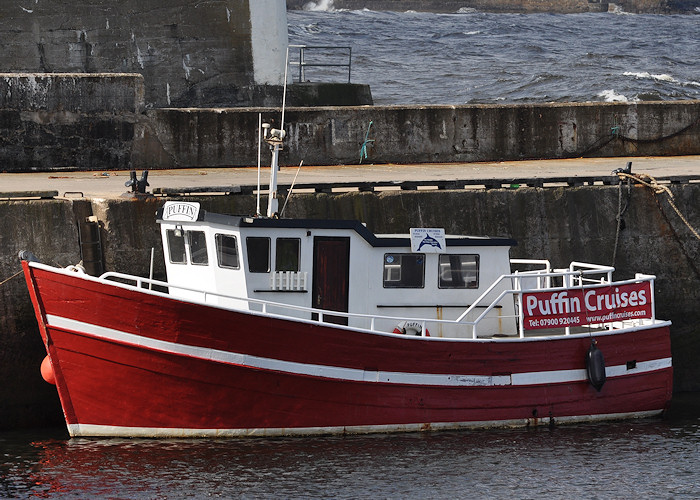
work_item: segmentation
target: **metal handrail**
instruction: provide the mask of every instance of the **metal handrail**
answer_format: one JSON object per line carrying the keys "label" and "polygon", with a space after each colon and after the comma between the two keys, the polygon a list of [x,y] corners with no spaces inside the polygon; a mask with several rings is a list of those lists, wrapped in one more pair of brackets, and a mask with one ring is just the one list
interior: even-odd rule
{"label": "metal handrail", "polygon": [[[351,79],[351,68],[352,48],[348,46],[319,46],[297,45],[289,45],[289,48],[299,48],[299,61],[289,61],[290,66],[299,66],[299,82],[304,82],[306,79],[306,67],[347,67],[348,77],[347,83],[350,83]],[[306,50],[338,50],[347,51],[347,63],[310,63],[306,62]]]}
{"label": "metal handrail", "polygon": [[[410,318],[421,323],[425,333],[427,324],[442,324],[461,325],[472,328],[472,338],[477,338],[477,326],[506,296],[514,296],[520,305],[523,293],[539,290],[567,290],[573,288],[573,277],[581,278],[583,274],[603,273],[607,274],[612,268],[572,262],[572,267],[588,267],[585,271],[581,269],[576,271],[544,269],[539,272],[518,273],[502,275],[470,306],[455,320],[443,320],[428,318]],[[400,321],[405,320],[406,316],[393,316],[332,311],[244,297],[236,297],[214,292],[177,285],[173,285],[166,282],[115,272],[106,272],[98,279],[120,279],[135,282],[136,288],[142,288],[146,285],[170,288],[201,294],[203,303],[208,303],[207,297],[215,297],[245,302],[249,305],[256,304],[261,307],[263,313],[285,318],[290,316],[283,314],[276,314],[269,312],[268,308],[277,308],[292,311],[299,311],[318,315],[319,322],[326,323],[324,315],[370,320],[369,330],[375,332],[375,320],[387,320]],[[538,276],[547,278],[555,276],[563,278],[570,283],[561,287],[539,286],[532,288],[523,288],[520,280]],[[655,321],[655,307],[653,295],[653,283],[656,277],[652,275],[638,274],[632,279],[614,282],[615,286],[642,281],[652,281],[652,321]],[[486,298],[500,285],[507,280],[515,280],[517,285],[509,289],[501,290],[495,298],[489,302]],[[477,308],[486,308],[474,320],[466,321],[466,317]],[[522,318],[518,313],[515,318],[520,318],[520,336],[523,337]],[[597,286],[612,285],[613,281],[603,282]],[[586,288],[596,288],[594,284]],[[150,291],[150,293],[163,293]]]}

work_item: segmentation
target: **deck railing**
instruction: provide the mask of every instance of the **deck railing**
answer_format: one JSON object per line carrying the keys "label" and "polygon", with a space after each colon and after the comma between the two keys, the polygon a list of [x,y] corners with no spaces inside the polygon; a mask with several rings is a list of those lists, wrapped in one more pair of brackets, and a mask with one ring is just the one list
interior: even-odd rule
{"label": "deck railing", "polygon": [[[541,265],[541,269],[519,271],[501,276],[454,320],[355,313],[326,310],[245,297],[235,297],[209,291],[171,284],[166,282],[114,272],[105,273],[97,279],[115,281],[116,285],[148,289],[147,293],[169,295],[170,290],[176,290],[201,297],[201,303],[211,305],[223,301],[235,301],[247,305],[247,310],[281,318],[310,321],[338,325],[334,320],[340,317],[350,320],[360,320],[369,326],[361,329],[373,332],[388,333],[376,326],[378,322],[399,322],[407,320],[421,323],[423,335],[431,328],[448,325],[471,329],[471,338],[478,338],[480,324],[490,317],[490,313],[501,306],[507,300],[514,300],[516,315],[498,316],[500,320],[508,318],[516,321],[519,332],[513,332],[521,337],[525,337],[522,302],[524,293],[543,291],[553,292],[580,289],[590,290],[602,286],[619,286],[650,281],[652,294],[651,301],[652,318],[609,322],[604,324],[582,325],[599,329],[614,329],[656,321],[653,312],[655,308],[653,293],[655,276],[638,274],[633,279],[612,282],[613,267],[574,262],[566,269],[552,269],[548,261],[541,261],[513,259],[512,264]],[[547,334],[571,335],[570,327],[562,327],[558,333]],[[470,320],[466,318],[478,312],[477,318]],[[307,319],[301,318],[299,314],[304,315]]]}

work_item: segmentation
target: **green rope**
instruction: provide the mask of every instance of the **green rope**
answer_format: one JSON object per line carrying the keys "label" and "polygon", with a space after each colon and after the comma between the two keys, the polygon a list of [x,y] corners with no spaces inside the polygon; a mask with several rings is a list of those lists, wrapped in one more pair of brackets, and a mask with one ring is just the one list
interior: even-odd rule
{"label": "green rope", "polygon": [[362,163],[363,159],[367,159],[368,157],[367,149],[367,145],[374,142],[374,139],[369,139],[369,135],[370,131],[373,121],[370,121],[366,133],[365,138],[360,150],[360,154],[359,163]]}

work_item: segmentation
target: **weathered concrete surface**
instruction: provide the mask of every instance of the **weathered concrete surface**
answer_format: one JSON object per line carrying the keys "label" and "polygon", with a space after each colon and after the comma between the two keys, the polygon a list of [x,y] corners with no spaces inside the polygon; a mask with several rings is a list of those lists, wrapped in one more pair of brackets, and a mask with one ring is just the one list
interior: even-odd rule
{"label": "weathered concrete surface", "polygon": [[47,256],[46,262],[62,266],[79,261],[77,230],[74,221],[71,204],[63,201],[0,202],[0,281],[5,281],[0,287],[0,378],[3,382],[0,386],[0,428],[9,428],[56,424],[63,422],[58,398],[55,388],[44,382],[38,370],[39,365],[46,354],[41,339],[25,282],[22,275],[6,280],[19,271],[18,254],[20,250],[32,250]]}
{"label": "weathered concrete surface", "polygon": [[[473,162],[549,158],[632,156],[694,155],[700,153],[700,101],[677,102],[550,104],[437,106],[401,106],[290,108],[286,110],[285,123],[287,138],[280,160],[282,164],[296,165],[303,160],[306,165],[350,164],[359,162],[360,150],[371,122],[367,163]],[[146,111],[148,125],[134,152],[134,167],[169,168],[256,165],[258,114],[275,126],[279,126],[279,109],[249,109],[159,109]]]}
{"label": "weathered concrete surface", "polygon": [[[306,165],[349,164],[359,162],[361,145],[368,137],[366,163],[409,163],[495,161],[550,158],[692,155],[700,153],[700,101],[683,102],[527,104],[514,105],[294,107],[287,108],[285,124],[287,139],[280,163],[294,166],[303,160]],[[257,164],[258,116],[279,127],[280,108],[169,108],[144,110],[144,79],[138,74],[0,74],[0,158],[4,172],[60,169],[157,169],[197,167],[243,166]],[[324,102],[338,94],[337,86],[297,84],[289,92],[289,98]],[[344,84],[343,88],[354,88],[356,98],[372,98],[365,86]]]}
{"label": "weathered concrete surface", "polygon": [[[540,179],[546,183],[555,178],[577,179],[582,178],[608,178],[612,183],[611,171],[625,167],[631,160],[633,172],[646,174],[659,179],[700,177],[700,156],[671,156],[667,157],[636,157],[582,158],[496,162],[400,164],[372,164],[325,166],[294,165],[280,168],[278,179],[280,186],[291,185],[296,179],[296,185],[334,185],[366,183],[384,183],[433,181],[438,182],[464,180],[472,184],[480,181],[491,184],[499,180],[524,184],[526,179]],[[89,198],[116,198],[130,191],[124,184],[130,177],[130,171],[74,171],[70,172],[0,173],[0,200],[6,192],[24,193],[28,191],[53,192],[60,196],[76,197],[81,194]],[[227,193],[238,187],[249,189],[257,185],[257,167],[217,167],[149,171],[147,192],[174,190],[187,193],[187,188],[201,189],[216,187],[229,187]],[[264,170],[261,175],[262,190],[266,192],[269,175],[269,155],[266,150],[263,159]]]}
{"label": "weathered concrete surface", "polygon": [[[53,0],[22,3],[5,3],[0,9],[0,36],[3,41],[3,49],[0,53],[0,67],[15,71],[32,72],[121,73],[126,72],[142,74],[145,82],[145,99],[148,106],[233,106],[242,101],[247,105],[273,105],[280,101],[266,101],[265,85],[282,85],[284,70],[284,49],[287,44],[286,12],[282,0],[209,0],[198,2],[187,0],[125,0],[118,2],[103,0]],[[256,61],[253,52],[253,36],[277,62],[277,78],[269,78],[270,71],[261,68],[265,61]],[[265,9],[268,21],[251,15],[250,3],[259,10]]]}
{"label": "weathered concrete surface", "polygon": [[[619,193],[617,186],[586,186],[578,188],[535,188],[446,191],[390,191],[378,193],[316,194],[295,194],[287,209],[288,217],[307,217],[360,219],[376,232],[404,232],[414,225],[444,227],[449,233],[484,234],[516,238],[520,244],[511,251],[512,257],[549,258],[554,266],[565,266],[573,259],[610,265],[614,249]],[[625,278],[640,272],[657,274],[656,300],[659,317],[673,320],[672,335],[676,391],[700,390],[700,366],[696,363],[700,350],[700,312],[697,307],[700,296],[700,243],[672,210],[664,194],[656,196],[647,188],[635,186],[630,189],[629,207],[624,215],[625,229],[621,232],[617,250],[616,277]],[[26,289],[20,276],[0,286],[3,308],[0,336],[0,376],[4,382],[0,389],[0,427],[52,423],[61,418],[53,388],[40,380],[39,366],[44,354]],[[19,270],[16,253],[21,249],[32,249],[43,261],[64,266],[79,261],[74,213],[85,214],[84,199],[0,203],[0,238],[3,250],[0,260],[0,276],[9,277]],[[90,209],[100,219],[105,268],[147,276],[151,247],[156,249],[156,277],[163,277],[164,266],[154,214],[162,199],[93,199]],[[670,186],[676,205],[694,228],[700,227],[700,183]],[[205,209],[222,213],[249,214],[255,212],[255,197],[234,195],[198,198]]]}
{"label": "weathered concrete surface", "polygon": [[[472,9],[485,12],[506,13],[533,13],[540,12],[561,13],[606,12],[610,9],[620,8],[626,12],[643,13],[694,13],[694,8],[700,5],[699,0],[617,0],[609,2],[604,0],[332,0],[333,8],[340,9],[359,10],[364,9],[392,11],[416,11],[446,13],[453,13],[458,12],[462,9]],[[299,0],[286,0],[288,9],[303,9],[309,5],[318,5],[321,1]]]}
{"label": "weathered concrete surface", "polygon": [[[127,169],[163,153],[158,137],[153,137],[151,131],[160,129],[159,124],[151,122],[143,113],[146,106],[144,80],[140,74],[31,73],[0,73],[0,170],[5,171],[22,171],[68,169]],[[290,103],[355,105],[372,103],[371,93],[366,85],[342,84],[294,84],[288,88],[288,99]],[[269,86],[267,92],[273,102],[282,102],[282,86]],[[208,147],[224,148],[225,144],[209,144]],[[202,115],[212,120],[217,116],[210,113]],[[248,103],[257,100],[245,98],[242,102]],[[156,163],[148,168],[160,168]]]}
{"label": "weathered concrete surface", "polygon": [[133,147],[144,107],[144,94],[143,77],[136,74],[30,74],[2,73],[0,78],[0,168],[4,171],[46,170],[59,168],[88,169],[96,165],[117,169],[130,168]]}

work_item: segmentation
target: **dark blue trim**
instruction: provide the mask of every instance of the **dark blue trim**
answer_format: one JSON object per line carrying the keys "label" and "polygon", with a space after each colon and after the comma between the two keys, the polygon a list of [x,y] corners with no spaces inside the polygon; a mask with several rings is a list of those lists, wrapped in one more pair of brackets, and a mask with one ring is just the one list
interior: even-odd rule
{"label": "dark blue trim", "polygon": [[[411,247],[410,237],[378,237],[358,220],[292,219],[259,218],[234,216],[210,213],[200,209],[198,221],[208,222],[244,228],[299,229],[313,230],[318,229],[354,231],[374,247]],[[504,246],[513,247],[517,245],[516,241],[509,238],[487,237],[453,236],[446,236],[446,242],[448,247],[473,246]],[[159,220],[162,213],[162,208],[157,213]]]}

